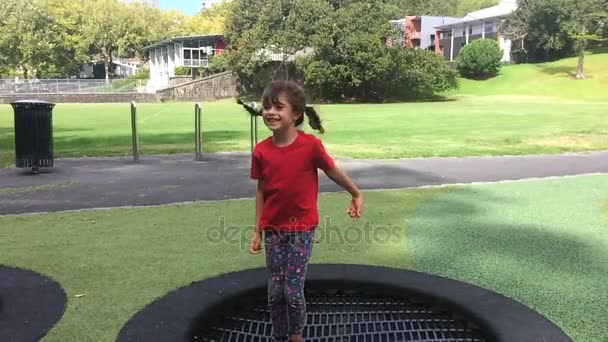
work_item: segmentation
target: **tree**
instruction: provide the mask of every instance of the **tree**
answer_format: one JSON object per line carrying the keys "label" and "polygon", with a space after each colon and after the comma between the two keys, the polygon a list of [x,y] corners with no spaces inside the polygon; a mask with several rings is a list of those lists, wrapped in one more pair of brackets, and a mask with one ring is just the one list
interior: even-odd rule
{"label": "tree", "polygon": [[387,82],[385,93],[385,97],[400,99],[423,99],[432,98],[435,93],[447,90],[458,86],[458,82],[457,73],[449,68],[447,64],[441,56],[433,52],[427,50],[415,49],[397,48],[390,50],[392,65]]}
{"label": "tree", "polygon": [[412,15],[425,15],[448,16],[461,17],[471,12],[496,5],[498,4],[499,0],[411,0],[405,1],[399,0],[395,0],[390,2],[399,9],[399,16]]}
{"label": "tree", "polygon": [[554,59],[564,56],[574,50],[579,58],[576,79],[584,78],[584,58],[586,49],[606,40],[606,28],[608,24],[608,0],[583,0],[579,1],[561,0],[519,0],[519,7],[515,13],[506,20],[503,30],[510,39],[519,42],[520,49],[533,61]]}
{"label": "tree", "polygon": [[8,72],[8,70],[16,68],[23,59],[21,51],[19,47],[19,37],[22,32],[31,31],[31,27],[25,26],[29,19],[27,16],[33,11],[25,9],[34,7],[32,1],[8,0],[0,0],[0,73]]}
{"label": "tree", "polygon": [[460,52],[457,61],[457,67],[461,75],[466,78],[479,79],[485,79],[497,75],[500,69],[503,52],[496,41],[492,39],[478,39],[465,46]]}
{"label": "tree", "polygon": [[230,3],[225,1],[219,3],[215,4],[191,17],[186,17],[183,23],[177,27],[183,34],[192,35],[217,34],[224,34],[225,22],[230,9]]}
{"label": "tree", "polygon": [[0,0],[0,66],[2,70],[21,68],[26,78],[30,76],[43,77],[60,77],[70,75],[79,69],[80,63],[86,59],[86,46],[82,44],[79,28],[83,21],[83,15],[77,6],[66,0],[49,0],[39,1],[27,0],[23,1],[9,0]]}
{"label": "tree", "polygon": [[[429,89],[444,89],[442,85],[456,83],[445,79],[429,87],[429,78],[415,80],[418,76],[399,67],[397,63],[413,59],[425,66],[432,65],[437,67],[438,75],[455,78],[455,72],[449,72],[446,64],[437,55],[410,54],[393,50],[385,45],[386,38],[396,33],[388,20],[399,18],[402,2],[394,0],[371,1],[355,0],[270,0],[262,2],[251,0],[235,0],[232,4],[231,11],[227,21],[228,56],[231,67],[247,78],[258,84],[276,77],[277,70],[283,70],[282,78],[296,78],[304,82],[311,93],[320,98],[333,99],[354,98],[377,101],[398,93],[402,95],[408,92],[393,92],[389,80],[397,78],[412,86],[409,94],[429,93]],[[281,69],[269,70],[275,66],[263,57],[263,52],[283,53],[284,59],[280,64]],[[424,68],[427,72],[434,73],[430,68]],[[402,72],[397,77],[394,72]]]}
{"label": "tree", "polygon": [[121,38],[124,32],[122,31],[123,23],[127,19],[124,15],[126,7],[115,0],[99,0],[87,2],[87,12],[96,14],[89,17],[83,29],[84,35],[90,47],[92,53],[99,54],[104,63],[105,74],[106,82],[109,83],[110,73],[110,65],[112,62],[113,54],[118,48],[118,42]]}
{"label": "tree", "polygon": [[229,7],[225,30],[225,37],[228,44],[228,62],[232,69],[240,73],[247,75],[251,75],[264,63],[258,58],[254,58],[257,52],[265,47],[265,40],[268,36],[267,29],[262,25],[258,24],[258,20],[262,7],[262,2],[258,0],[234,0]]}
{"label": "tree", "polygon": [[584,68],[584,64],[585,50],[593,45],[606,40],[604,28],[608,23],[608,1],[604,0],[578,0],[572,3],[572,16],[565,24],[569,34],[574,41],[575,50],[578,55],[578,63],[576,79],[585,79]]}
{"label": "tree", "polygon": [[86,20],[87,14],[84,7],[77,2],[69,0],[46,0],[44,4],[46,12],[51,16],[52,20],[45,29],[48,39],[52,42],[52,46],[44,64],[45,68],[41,69],[42,77],[65,77],[73,75],[79,72],[81,65],[89,60],[88,51],[88,47],[84,42],[81,28]]}
{"label": "tree", "polygon": [[153,28],[160,16],[158,11],[145,4],[127,4],[113,0],[97,0],[88,2],[86,7],[88,13],[95,13],[95,15],[89,16],[83,28],[85,39],[90,47],[90,52],[101,57],[105,66],[106,82],[109,82],[111,66],[114,56],[123,56],[142,55],[142,49],[155,35]]}
{"label": "tree", "polygon": [[300,66],[306,77],[306,84],[315,90],[317,96],[334,99],[355,97],[360,99],[379,100],[384,96],[384,86],[392,65],[389,49],[385,43],[386,38],[394,33],[388,19],[395,17],[396,8],[389,3],[360,1],[352,1],[347,3],[343,2],[340,7],[320,19],[314,35],[309,39],[315,51],[313,56],[302,61]]}
{"label": "tree", "polygon": [[527,61],[545,61],[557,59],[568,55],[572,48],[572,40],[563,24],[571,19],[571,1],[567,0],[519,0],[517,10],[505,20],[501,28],[507,38],[511,39],[514,43],[513,53],[524,56]]}
{"label": "tree", "polygon": [[[497,0],[459,0],[456,6],[456,16],[463,16],[471,12],[497,5],[500,2]],[[520,1],[522,0],[517,0]]]}

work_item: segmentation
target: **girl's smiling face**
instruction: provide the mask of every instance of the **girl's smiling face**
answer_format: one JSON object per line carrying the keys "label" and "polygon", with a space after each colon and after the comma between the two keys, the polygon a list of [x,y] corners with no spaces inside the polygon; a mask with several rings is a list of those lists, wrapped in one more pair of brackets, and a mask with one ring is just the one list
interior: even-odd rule
{"label": "girl's smiling face", "polygon": [[285,93],[282,93],[278,98],[275,104],[270,102],[264,104],[263,113],[263,118],[266,125],[272,132],[282,131],[296,126],[296,121],[301,114],[295,113],[293,107],[289,102]]}

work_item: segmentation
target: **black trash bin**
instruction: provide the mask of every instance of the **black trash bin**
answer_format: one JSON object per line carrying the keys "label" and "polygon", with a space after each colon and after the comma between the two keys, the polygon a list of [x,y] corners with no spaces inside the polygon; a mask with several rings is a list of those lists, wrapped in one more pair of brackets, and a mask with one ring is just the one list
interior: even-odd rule
{"label": "black trash bin", "polygon": [[35,100],[22,100],[10,103],[14,110],[14,129],[16,161],[16,167],[21,168],[32,168],[33,173],[37,173],[40,167],[51,167],[54,165],[52,124],[52,111],[55,104],[43,101]]}

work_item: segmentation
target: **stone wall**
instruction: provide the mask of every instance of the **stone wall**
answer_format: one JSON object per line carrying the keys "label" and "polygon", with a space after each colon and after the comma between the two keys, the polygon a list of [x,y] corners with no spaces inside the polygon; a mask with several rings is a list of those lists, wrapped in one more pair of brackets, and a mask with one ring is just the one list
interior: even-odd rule
{"label": "stone wall", "polygon": [[176,77],[171,77],[169,80],[169,87],[173,87],[187,83],[193,80],[192,76],[174,76]]}
{"label": "stone wall", "polygon": [[175,86],[164,89],[158,91],[157,94],[161,96],[162,100],[186,100],[191,101],[210,100],[234,97],[238,96],[237,85],[238,87],[238,78],[232,72],[228,71]]}
{"label": "stone wall", "polygon": [[157,94],[141,93],[89,93],[85,94],[81,93],[61,94],[50,94],[0,94],[0,104],[8,104],[8,103],[20,100],[41,100],[53,103],[127,103],[133,101],[140,103],[151,103],[160,102],[160,98]]}

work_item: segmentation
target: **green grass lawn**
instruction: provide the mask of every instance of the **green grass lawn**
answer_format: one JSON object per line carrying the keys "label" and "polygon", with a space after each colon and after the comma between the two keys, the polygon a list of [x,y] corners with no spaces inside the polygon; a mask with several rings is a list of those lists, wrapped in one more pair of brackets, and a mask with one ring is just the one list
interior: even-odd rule
{"label": "green grass lawn", "polygon": [[[366,193],[366,212],[361,221],[354,223],[343,214],[349,199],[343,194],[321,195],[320,205],[323,218],[313,254],[313,262],[361,263],[421,270],[462,280],[491,289],[515,299],[541,312],[565,330],[577,342],[603,342],[608,340],[608,297],[605,292],[608,281],[608,218],[602,213],[608,200],[608,175],[596,175],[565,178],[481,185],[370,192]],[[40,215],[0,217],[0,263],[34,270],[51,276],[65,287],[69,300],[65,316],[43,341],[114,341],[118,332],[129,318],[148,303],[174,289],[198,280],[231,271],[263,266],[263,256],[250,256],[245,250],[253,218],[253,200],[234,200],[159,207],[57,213]],[[215,239],[223,218],[223,239]]]}
{"label": "green grass lawn", "polygon": [[[538,154],[608,149],[608,102],[504,96],[476,96],[452,101],[429,103],[322,105],[319,109],[327,131],[323,138],[330,153],[341,156],[360,158],[388,158],[411,157]],[[54,111],[54,138],[56,157],[129,155],[131,150],[130,108],[128,104],[58,104]],[[189,103],[139,104],[139,121],[140,143],[143,155],[183,152],[194,152],[194,125],[193,104]],[[203,116],[203,147],[205,152],[226,151],[247,151],[249,147],[249,119],[242,108],[230,101],[204,103]],[[10,105],[0,105],[0,167],[14,163],[13,113]],[[260,137],[268,136],[268,132],[260,120]]]}
{"label": "green grass lawn", "polygon": [[503,67],[499,76],[485,81],[476,81],[461,79],[460,88],[449,93],[451,95],[457,94],[476,95],[513,95],[536,96],[567,99],[583,100],[608,101],[608,57],[608,53],[589,54],[585,59],[585,72],[589,79],[575,81],[572,77],[576,74],[577,66],[577,58],[568,58],[555,62],[547,63],[512,65]]}

